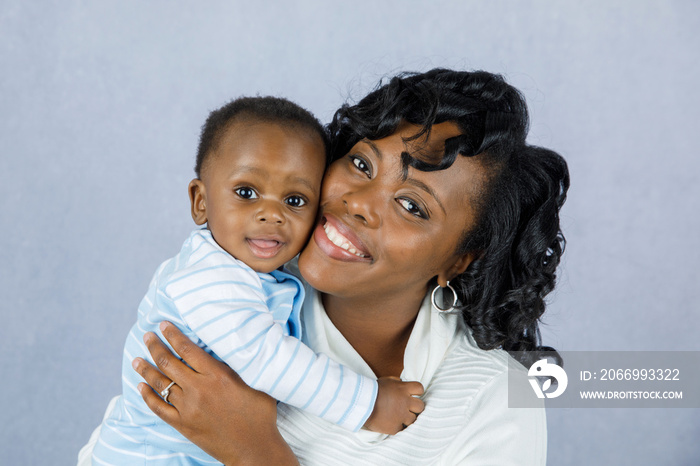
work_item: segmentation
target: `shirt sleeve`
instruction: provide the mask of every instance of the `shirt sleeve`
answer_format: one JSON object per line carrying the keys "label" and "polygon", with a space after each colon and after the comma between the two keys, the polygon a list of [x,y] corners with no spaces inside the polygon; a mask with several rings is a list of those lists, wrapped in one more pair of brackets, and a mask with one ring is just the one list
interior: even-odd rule
{"label": "shirt sleeve", "polygon": [[[546,466],[547,439],[546,418],[544,406],[537,408],[508,408],[508,373],[504,372],[496,376],[482,387],[468,408],[464,427],[443,457],[441,464],[448,465],[493,466]],[[518,374],[522,379],[522,387],[530,389],[525,375]]]}
{"label": "shirt sleeve", "polygon": [[305,410],[349,430],[356,431],[363,426],[373,409],[377,393],[377,381],[353,372],[322,354],[316,354],[298,339],[287,335],[282,325],[276,323],[266,305],[259,277],[251,270],[234,260],[223,251],[213,251],[172,278],[164,288],[164,295],[160,297],[171,302],[186,324],[203,344],[238,373],[244,381],[254,388],[266,392],[280,401]]}

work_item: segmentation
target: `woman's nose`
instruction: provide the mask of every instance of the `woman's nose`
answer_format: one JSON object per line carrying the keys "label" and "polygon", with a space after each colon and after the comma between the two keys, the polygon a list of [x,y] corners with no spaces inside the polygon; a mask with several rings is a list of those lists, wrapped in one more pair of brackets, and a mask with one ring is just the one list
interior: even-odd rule
{"label": "woman's nose", "polygon": [[381,222],[381,218],[376,207],[380,201],[379,196],[376,190],[366,189],[358,189],[347,193],[343,197],[343,202],[349,214],[370,228],[376,228],[380,226]]}
{"label": "woman's nose", "polygon": [[262,223],[285,224],[286,219],[282,210],[282,206],[277,201],[263,201],[260,205],[260,209],[256,212],[255,219],[258,222]]}

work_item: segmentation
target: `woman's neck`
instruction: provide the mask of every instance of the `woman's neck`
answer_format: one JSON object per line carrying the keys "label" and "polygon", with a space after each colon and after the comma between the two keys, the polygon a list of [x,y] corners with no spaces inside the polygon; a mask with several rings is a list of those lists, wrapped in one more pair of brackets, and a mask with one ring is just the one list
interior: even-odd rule
{"label": "woman's neck", "polygon": [[322,301],[329,319],[371,368],[377,377],[390,376],[399,376],[403,370],[403,362],[404,352],[424,296],[420,295],[399,297],[391,300],[372,300],[348,298],[322,294]]}

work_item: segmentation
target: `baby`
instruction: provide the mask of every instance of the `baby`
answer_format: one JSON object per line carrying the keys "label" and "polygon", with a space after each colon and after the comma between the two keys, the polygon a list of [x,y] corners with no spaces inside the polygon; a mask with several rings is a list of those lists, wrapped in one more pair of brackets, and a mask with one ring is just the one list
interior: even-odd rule
{"label": "baby", "polygon": [[[148,331],[158,332],[158,324],[165,319],[174,323],[194,341],[232,367],[249,385],[278,399],[352,431],[365,427],[385,433],[408,417],[408,410],[418,411],[413,395],[420,395],[419,384],[402,382],[393,378],[372,379],[353,372],[324,355],[315,353],[301,342],[300,311],[305,292],[300,281],[281,268],[304,248],[315,223],[322,181],[327,163],[326,132],[313,115],[290,101],[272,97],[238,98],[210,114],[202,130],[195,170],[197,177],[188,185],[194,223],[208,227],[193,231],[177,256],[160,265],[138,310],[138,319],[126,340],[122,370],[123,392],[110,416],[104,420],[93,456],[93,464],[218,464],[215,460],[155,416],[144,403],[136,387],[141,380],[130,364],[137,355],[152,361],[141,338]],[[161,395],[167,401],[168,390]]]}

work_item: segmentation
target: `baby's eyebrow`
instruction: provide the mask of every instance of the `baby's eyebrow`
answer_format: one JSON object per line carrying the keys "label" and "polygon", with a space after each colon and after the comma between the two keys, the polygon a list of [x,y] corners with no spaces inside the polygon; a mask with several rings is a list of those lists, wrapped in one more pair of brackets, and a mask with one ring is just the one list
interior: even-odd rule
{"label": "baby's eyebrow", "polygon": [[293,177],[288,180],[293,184],[301,184],[307,187],[312,192],[316,190],[316,188],[311,181],[306,178],[302,177]]}
{"label": "baby's eyebrow", "polygon": [[242,165],[242,166],[237,167],[234,173],[235,174],[246,173],[250,173],[260,175],[264,175],[265,171],[259,168],[246,165]]}
{"label": "baby's eyebrow", "polygon": [[[313,192],[317,189],[312,182],[308,179],[301,176],[291,176],[286,179],[286,182],[296,185],[301,184],[308,188],[309,190]],[[251,173],[255,175],[264,176],[266,175],[266,171],[262,169],[245,165],[244,166],[238,167],[234,175],[239,175],[242,173]]]}

